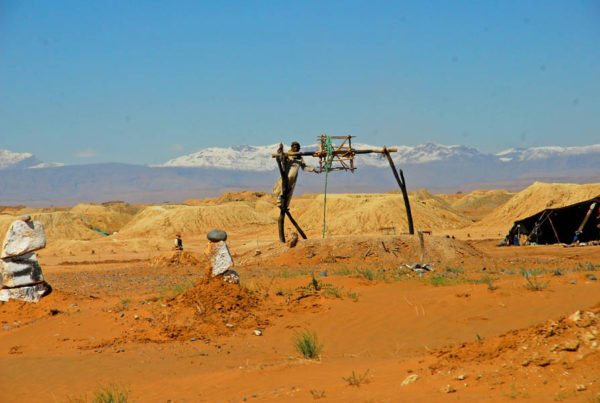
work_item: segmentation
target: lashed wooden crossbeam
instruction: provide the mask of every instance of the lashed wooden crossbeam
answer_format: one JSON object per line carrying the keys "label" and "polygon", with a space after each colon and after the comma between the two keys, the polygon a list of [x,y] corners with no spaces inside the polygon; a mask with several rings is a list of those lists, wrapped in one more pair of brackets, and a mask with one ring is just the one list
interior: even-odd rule
{"label": "lashed wooden crossbeam", "polygon": [[[320,147],[317,151],[297,152],[290,151],[285,152],[280,148],[279,152],[272,155],[277,161],[282,180],[282,199],[280,216],[278,220],[279,237],[281,242],[285,242],[284,223],[286,214],[290,220],[305,240],[306,236],[289,212],[287,196],[288,184],[287,169],[288,157],[292,157],[297,156],[301,157],[308,156],[319,158],[319,172],[327,171],[344,170],[354,172],[355,168],[354,163],[354,156],[360,154],[365,154],[378,153],[386,156],[392,170],[395,178],[403,194],[408,221],[409,233],[414,235],[413,221],[404,178],[402,170],[397,171],[390,154],[392,152],[397,152],[396,148],[367,149],[361,150],[352,148],[351,140],[353,136],[330,136],[320,135]],[[331,139],[338,140],[344,140],[338,145],[331,144]],[[332,162],[340,164],[337,166],[332,166]],[[328,141],[331,149],[332,150],[328,150]],[[328,164],[327,157],[331,157]]]}

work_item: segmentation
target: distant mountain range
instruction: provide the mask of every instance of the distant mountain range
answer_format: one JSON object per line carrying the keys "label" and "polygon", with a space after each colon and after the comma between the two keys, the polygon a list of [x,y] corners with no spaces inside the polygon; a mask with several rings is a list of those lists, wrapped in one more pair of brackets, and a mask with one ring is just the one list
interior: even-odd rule
{"label": "distant mountain range", "polygon": [[[389,146],[398,150],[393,156],[396,164],[425,164],[439,161],[488,162],[509,163],[530,161],[535,162],[551,161],[568,158],[577,159],[583,158],[587,159],[591,158],[597,161],[600,156],[600,144],[580,147],[548,147],[514,148],[506,150],[496,154],[486,154],[472,147],[457,145],[446,146],[433,143],[426,143],[415,147],[403,146]],[[277,169],[275,162],[271,155],[277,148],[277,144],[265,146],[254,146],[244,145],[225,148],[207,148],[200,151],[170,160],[159,166],[166,167],[205,167],[223,169],[235,169],[253,171],[269,171]],[[374,154],[367,154],[357,157],[357,163],[363,166],[382,167],[388,167],[387,161]],[[359,143],[352,146],[357,149],[375,149],[380,147]],[[317,149],[317,145],[304,146],[303,151],[313,151]]]}
{"label": "distant mountain range", "polygon": [[[269,191],[278,175],[275,162],[271,155],[277,148],[277,144],[265,146],[242,145],[226,148],[209,148],[173,159],[159,166],[148,166],[111,163],[68,166],[60,163],[44,163],[29,153],[16,153],[0,148],[0,205],[50,205],[121,200],[133,203],[180,202],[186,199],[216,196],[226,191],[250,190]],[[600,182],[600,144],[577,147],[539,147],[511,149],[494,154],[484,153],[472,147],[457,145],[448,146],[431,143],[414,146],[387,146],[398,150],[392,154],[396,166],[404,171],[409,189],[426,188],[433,191],[453,192],[487,188],[522,189],[535,181],[583,183]],[[383,192],[398,189],[387,161],[376,154],[357,155],[354,162],[358,168],[354,173],[332,172],[328,182],[328,192]],[[324,176],[303,173],[297,187],[297,193],[323,192]],[[381,148],[365,144],[352,144],[355,149]],[[306,164],[315,166],[318,162],[310,157],[305,157]],[[303,146],[302,152],[316,150],[316,145]]]}

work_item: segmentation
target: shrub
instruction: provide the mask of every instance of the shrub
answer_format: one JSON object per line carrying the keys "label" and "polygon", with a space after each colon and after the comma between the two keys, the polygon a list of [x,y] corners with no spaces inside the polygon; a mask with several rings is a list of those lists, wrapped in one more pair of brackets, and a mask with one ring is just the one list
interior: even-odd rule
{"label": "shrub", "polygon": [[343,377],[342,379],[348,383],[351,386],[359,387],[362,384],[370,383],[369,370],[368,368],[365,373],[357,375],[354,370],[353,372],[352,370],[352,375],[348,377]]}
{"label": "shrub", "polygon": [[304,332],[295,334],[294,343],[295,348],[304,358],[309,359],[315,359],[319,358],[321,353],[323,349],[323,344],[319,343],[316,333],[313,331],[305,330]]}

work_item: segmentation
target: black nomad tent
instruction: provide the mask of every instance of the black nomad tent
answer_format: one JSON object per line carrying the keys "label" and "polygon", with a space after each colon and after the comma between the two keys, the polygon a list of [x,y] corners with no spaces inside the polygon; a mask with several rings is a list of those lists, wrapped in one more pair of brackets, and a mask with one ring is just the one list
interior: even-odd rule
{"label": "black nomad tent", "polygon": [[589,200],[563,207],[543,210],[529,217],[515,221],[503,244],[516,245],[525,243],[530,244],[543,244],[589,242],[600,240],[600,195]]}

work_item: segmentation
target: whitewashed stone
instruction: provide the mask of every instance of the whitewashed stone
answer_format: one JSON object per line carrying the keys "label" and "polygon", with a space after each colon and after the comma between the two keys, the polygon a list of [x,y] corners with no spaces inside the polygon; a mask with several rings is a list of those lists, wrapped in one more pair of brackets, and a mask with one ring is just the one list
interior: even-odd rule
{"label": "whitewashed stone", "polygon": [[14,288],[6,288],[0,289],[0,301],[7,301],[11,299],[15,299],[24,301],[29,302],[38,302],[45,295],[51,292],[51,287],[47,283],[44,282],[33,285]]}
{"label": "whitewashed stone", "polygon": [[33,251],[27,254],[10,258],[3,258],[0,262],[2,285],[4,287],[16,287],[38,283],[44,280],[41,267],[38,262],[36,254]]}
{"label": "whitewashed stone", "polygon": [[224,240],[219,242],[212,242],[207,245],[206,253],[209,258],[211,266],[211,272],[213,276],[217,276],[222,274],[234,266],[234,263],[226,243]]}
{"label": "whitewashed stone", "polygon": [[1,258],[21,255],[41,249],[46,246],[46,239],[44,227],[42,223],[38,221],[26,221],[18,220],[13,222],[6,234],[3,244]]}

